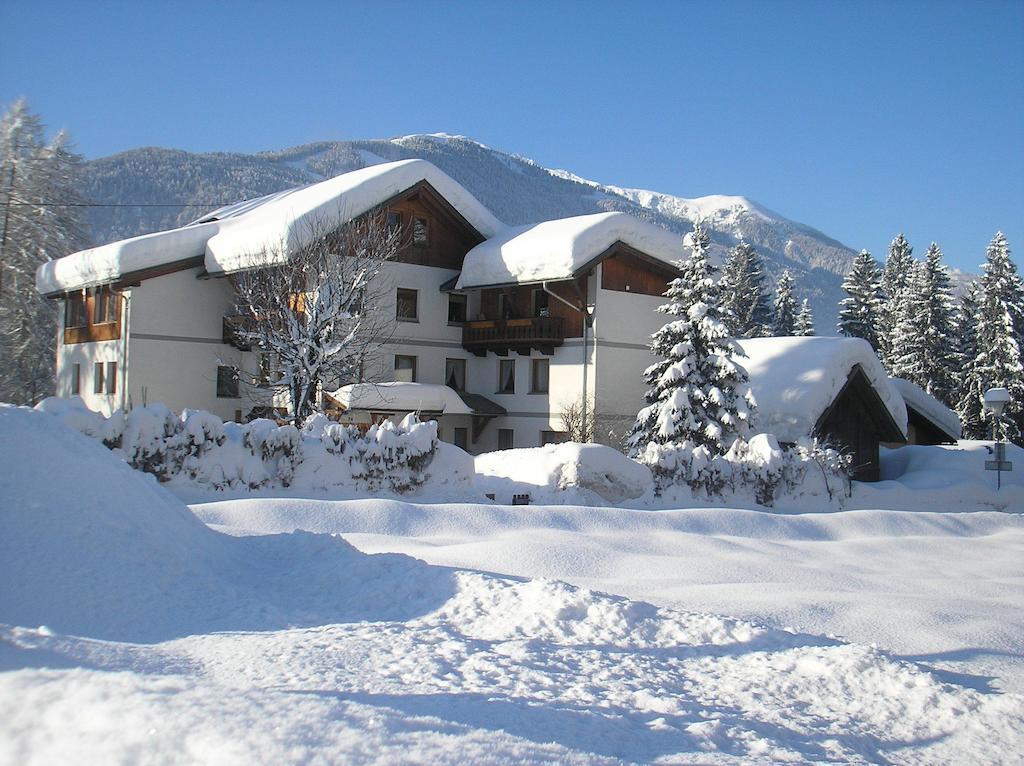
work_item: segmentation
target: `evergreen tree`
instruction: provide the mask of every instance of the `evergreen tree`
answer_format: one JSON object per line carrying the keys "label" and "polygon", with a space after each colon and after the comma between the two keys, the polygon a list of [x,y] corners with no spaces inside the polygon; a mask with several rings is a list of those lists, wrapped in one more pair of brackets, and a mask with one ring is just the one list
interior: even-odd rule
{"label": "evergreen tree", "polygon": [[762,260],[751,245],[741,242],[730,251],[719,283],[721,290],[721,305],[723,317],[733,337],[744,338],[763,337],[769,333],[771,314],[768,295],[765,290],[765,280]]}
{"label": "evergreen tree", "polygon": [[82,201],[72,187],[82,159],[71,150],[63,132],[48,144],[44,141],[42,124],[38,116],[30,112],[24,100],[19,100],[0,120],[0,296],[0,400],[31,405],[53,391],[57,305],[36,293],[34,280],[36,270],[40,263],[86,247],[86,239],[76,203]]}
{"label": "evergreen tree", "polygon": [[876,262],[867,250],[863,250],[856,258],[850,271],[847,275],[842,286],[847,295],[840,303],[840,316],[838,327],[840,334],[851,337],[858,337],[867,340],[877,352],[879,345],[879,315],[881,304],[880,271]]}
{"label": "evergreen tree", "polygon": [[640,411],[627,440],[632,456],[641,453],[649,443],[702,445],[713,455],[723,455],[737,438],[748,436],[755,404],[747,382],[746,370],[735,363],[734,357],[743,354],[737,343],[731,339],[719,305],[719,291],[714,279],[714,268],[708,259],[709,236],[699,222],[685,240],[692,252],[691,259],[679,265],[683,274],[671,282],[665,295],[669,301],[657,309],[673,318],[652,335],[651,352],[662,358],[645,371],[644,380],[650,387],[645,396],[649,405]]}
{"label": "evergreen tree", "polygon": [[1004,236],[999,232],[989,245],[981,279],[981,299],[978,325],[976,330],[978,351],[973,370],[982,393],[990,387],[1003,387],[1009,390],[1011,400],[1004,415],[1006,420],[1005,437],[1019,443],[1024,432],[1024,367],[1022,363],[1019,328],[1024,327],[1024,288],[1016,268],[1010,259],[1010,253]]}
{"label": "evergreen tree", "polygon": [[955,373],[958,363],[956,356],[956,318],[950,278],[947,270],[941,261],[942,254],[936,243],[931,243],[924,262],[915,264],[911,278],[905,287],[894,331],[889,334],[890,374],[909,380],[948,405],[954,402]]}
{"label": "evergreen tree", "polygon": [[795,334],[797,309],[795,296],[793,291],[794,285],[792,276],[788,269],[781,274],[776,287],[776,295],[773,308],[772,330],[771,334],[776,337],[785,336],[791,336]]}
{"label": "evergreen tree", "polygon": [[977,371],[978,343],[977,333],[982,300],[980,283],[972,281],[967,287],[961,301],[957,316],[957,324],[959,331],[956,347],[956,356],[960,372],[959,377],[959,390],[957,396],[955,409],[962,426],[964,438],[981,439],[986,435],[982,400],[984,392],[983,382]]}
{"label": "evergreen tree", "polygon": [[803,299],[800,310],[796,317],[793,335],[807,337],[815,335],[813,314],[807,299]]}
{"label": "evergreen tree", "polygon": [[891,370],[891,358],[892,336],[898,324],[901,314],[901,307],[914,272],[915,262],[912,256],[913,249],[902,233],[892,240],[880,280],[882,303],[879,310],[879,355],[885,365]]}

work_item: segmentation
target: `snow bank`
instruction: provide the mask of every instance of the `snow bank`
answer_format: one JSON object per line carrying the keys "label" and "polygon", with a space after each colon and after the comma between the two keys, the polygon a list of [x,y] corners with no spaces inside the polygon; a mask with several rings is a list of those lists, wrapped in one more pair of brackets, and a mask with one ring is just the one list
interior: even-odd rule
{"label": "snow bank", "polygon": [[239,539],[212,531],[151,476],[132,469],[97,442],[38,412],[0,405],[0,498],[0,583],[0,622],[26,626],[46,625],[56,630],[92,636],[147,641],[218,629],[265,629],[333,620],[399,617],[434,609],[451,594],[450,576],[401,556],[365,556],[340,539],[306,533]]}
{"label": "snow bank", "polygon": [[494,494],[497,502],[510,503],[514,494],[528,493],[532,503],[550,503],[613,504],[640,497],[651,490],[652,481],[649,469],[612,448],[594,444],[565,443],[535,448],[516,449],[487,453],[476,457],[477,486],[486,493]]}
{"label": "snow bank", "polygon": [[575,275],[579,269],[620,241],[646,254],[671,264],[684,259],[680,237],[672,232],[622,212],[610,212],[566,218],[506,229],[474,248],[466,255],[458,284],[459,289],[509,283],[567,279]]}
{"label": "snow bank", "polygon": [[746,368],[758,408],[756,430],[774,434],[781,442],[794,442],[811,434],[817,421],[846,384],[849,372],[859,363],[899,429],[906,435],[907,417],[904,402],[868,343],[858,338],[824,337],[775,337],[771,338],[742,339],[737,341],[746,356],[737,358],[737,363]]}
{"label": "snow bank", "polygon": [[436,189],[482,236],[491,237],[504,227],[502,223],[463,187],[432,164],[423,160],[404,160],[364,168],[321,182],[231,205],[209,213],[196,222],[180,228],[122,240],[78,252],[40,265],[36,277],[37,290],[45,295],[114,281],[127,273],[202,256],[206,270],[212,273],[230,272],[254,266],[253,256],[268,247],[283,245],[288,253],[303,246],[318,222],[326,220],[340,223],[356,218],[424,180]]}
{"label": "snow bank", "polygon": [[39,410],[55,416],[72,428],[102,441],[133,467],[161,479],[213,490],[281,488],[322,491],[339,488],[357,492],[382,492],[402,494],[429,486],[432,492],[461,492],[463,496],[473,496],[473,460],[461,450],[438,441],[436,421],[418,422],[411,414],[397,426],[388,420],[363,432],[356,427],[336,424],[321,415],[313,416],[302,430],[260,418],[244,425],[225,423],[207,411],[184,410],[179,418],[161,403],[136,408],[126,415],[119,411],[106,418],[87,409],[79,397],[69,400],[50,398],[36,406]]}

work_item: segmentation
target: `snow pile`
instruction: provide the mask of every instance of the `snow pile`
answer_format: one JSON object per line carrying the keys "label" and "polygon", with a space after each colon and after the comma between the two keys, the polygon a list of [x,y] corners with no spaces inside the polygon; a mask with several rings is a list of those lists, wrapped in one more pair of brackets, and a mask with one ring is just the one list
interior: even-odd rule
{"label": "snow pile", "polygon": [[477,486],[501,503],[510,503],[514,494],[529,494],[531,503],[575,503],[605,505],[641,497],[650,491],[652,481],[649,469],[614,449],[603,445],[570,443],[542,447],[506,450],[476,456]]}
{"label": "snow pile", "polygon": [[891,382],[898,392],[907,406],[912,407],[938,426],[952,439],[959,439],[962,434],[962,427],[957,414],[947,407],[916,384],[911,381],[900,378],[890,378]]}
{"label": "snow pile", "polygon": [[467,495],[472,493],[472,460],[459,449],[438,441],[436,421],[418,422],[410,414],[398,426],[387,420],[366,430],[334,423],[321,416],[314,416],[303,430],[262,418],[243,425],[224,423],[211,413],[186,409],[178,418],[162,403],[134,409],[126,415],[119,411],[106,418],[87,409],[79,397],[68,400],[49,398],[36,407],[61,419],[65,424],[101,441],[122,456],[129,465],[165,481],[182,482],[213,490],[283,488],[326,490],[341,488],[362,492],[406,493],[422,487],[460,489]]}
{"label": "snow pile", "polygon": [[504,225],[463,187],[432,164],[423,160],[405,160],[362,168],[331,179],[218,209],[187,226],[109,243],[42,264],[36,274],[37,290],[46,295],[114,281],[126,273],[203,256],[206,270],[211,273],[227,273],[254,266],[255,255],[282,245],[279,252],[290,253],[304,246],[318,224],[326,221],[340,224],[360,216],[425,180],[484,237],[494,236]]}
{"label": "snow pile", "polygon": [[795,445],[782,448],[772,434],[758,434],[748,440],[736,439],[725,455],[714,455],[704,446],[689,442],[661,444],[650,441],[638,456],[640,462],[650,467],[654,477],[654,504],[688,504],[704,499],[714,502],[752,502],[771,508],[780,497],[802,502],[815,501],[819,507],[837,508],[848,494],[849,484],[848,473],[849,459],[814,439],[802,438]]}
{"label": "snow pile", "polygon": [[746,357],[737,361],[748,370],[750,384],[758,404],[757,430],[773,434],[782,442],[794,442],[811,434],[818,420],[846,384],[848,376],[856,365],[860,365],[899,429],[906,434],[907,417],[904,403],[869,344],[860,338],[819,337],[772,337],[737,340]]}
{"label": "snow pile", "polygon": [[0,495],[5,499],[0,512],[0,582],[0,623],[48,627],[92,636],[151,641],[198,631],[232,629],[261,629],[347,618],[395,617],[436,607],[451,593],[448,575],[401,556],[365,556],[338,538],[304,533],[238,539],[212,531],[152,477],[130,468],[97,442],[64,427],[59,421],[36,412],[4,405],[0,409]]}
{"label": "snow pile", "polygon": [[609,212],[558,219],[525,226],[509,227],[467,252],[457,287],[466,288],[509,283],[567,279],[619,241],[672,265],[684,258],[679,236],[665,229],[621,212]]}

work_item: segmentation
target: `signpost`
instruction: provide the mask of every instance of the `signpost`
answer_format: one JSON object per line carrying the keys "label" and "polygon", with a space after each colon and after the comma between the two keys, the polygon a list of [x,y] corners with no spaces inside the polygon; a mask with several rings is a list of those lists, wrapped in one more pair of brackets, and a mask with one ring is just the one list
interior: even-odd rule
{"label": "signpost", "polygon": [[994,443],[993,448],[988,448],[994,459],[985,461],[985,469],[997,471],[997,490],[1001,489],[1001,472],[1006,471],[1012,471],[1013,467],[1012,462],[1005,459],[1005,442],[999,439],[997,428],[1004,410],[1010,399],[1008,390],[1004,388],[990,388],[984,394],[984,408],[993,414],[993,437]]}

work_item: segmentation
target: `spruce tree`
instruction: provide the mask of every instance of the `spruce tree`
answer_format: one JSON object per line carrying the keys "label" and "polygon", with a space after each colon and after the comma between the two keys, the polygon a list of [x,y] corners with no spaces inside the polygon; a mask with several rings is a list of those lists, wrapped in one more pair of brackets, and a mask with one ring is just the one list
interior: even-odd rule
{"label": "spruce tree", "polygon": [[708,259],[709,236],[699,222],[685,240],[692,252],[691,258],[680,266],[682,275],[671,282],[665,295],[669,301],[657,309],[671,317],[670,321],[652,335],[651,352],[662,359],[645,370],[644,380],[650,387],[646,394],[648,406],[640,411],[627,439],[631,455],[639,455],[649,443],[703,446],[713,455],[723,455],[737,438],[748,436],[755,404],[747,382],[746,370],[733,360],[743,352],[730,336],[719,305],[719,290],[714,278],[715,270]]}
{"label": "spruce tree", "polygon": [[797,310],[796,301],[793,290],[794,284],[792,276],[788,269],[782,272],[776,287],[776,295],[773,307],[772,330],[771,334],[777,337],[795,335]]}
{"label": "spruce tree", "polygon": [[901,307],[914,272],[915,262],[912,256],[913,249],[901,232],[892,240],[880,280],[882,303],[879,310],[879,355],[885,365],[891,370],[891,354],[892,336],[898,324],[901,314]]}
{"label": "spruce tree", "polygon": [[55,302],[41,297],[35,290],[35,271],[41,263],[83,248],[87,245],[78,205],[81,201],[73,186],[82,159],[70,150],[65,134],[61,133],[50,143],[45,142],[40,118],[31,112],[24,100],[19,100],[0,120],[0,400],[23,404],[32,404],[53,392],[57,307]]}
{"label": "spruce tree", "polygon": [[915,264],[911,278],[905,287],[894,331],[889,334],[890,373],[894,376],[910,380],[944,403],[954,404],[955,372],[958,365],[956,354],[956,318],[950,278],[947,270],[941,261],[942,254],[936,243],[931,243],[924,262]]}
{"label": "spruce tree", "polygon": [[770,332],[771,312],[768,296],[765,289],[765,279],[762,261],[752,246],[741,241],[730,251],[719,282],[721,290],[721,305],[723,317],[733,337],[744,338],[763,337]]}
{"label": "spruce tree", "polygon": [[1024,327],[1024,288],[1016,268],[1010,259],[1010,252],[1004,237],[1000,231],[989,245],[981,279],[981,298],[977,336],[978,353],[975,362],[974,373],[982,391],[995,387],[1008,388],[1011,399],[1005,414],[1005,436],[1015,442],[1020,443],[1024,428],[1024,367],[1022,363],[1019,328]]}
{"label": "spruce tree", "polygon": [[867,250],[863,250],[856,258],[850,271],[847,275],[842,286],[847,295],[840,303],[839,333],[846,336],[864,338],[877,352],[879,345],[879,328],[881,300],[880,271],[876,262]]}
{"label": "spruce tree", "polygon": [[961,301],[957,316],[958,337],[956,345],[956,356],[959,369],[959,379],[955,410],[961,423],[964,438],[980,439],[985,437],[985,420],[982,401],[985,389],[977,369],[978,345],[977,331],[979,323],[982,297],[979,281],[972,281],[967,287]]}
{"label": "spruce tree", "polygon": [[796,317],[793,335],[798,336],[807,337],[815,335],[813,314],[808,299],[803,299],[800,310]]}

